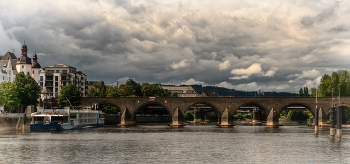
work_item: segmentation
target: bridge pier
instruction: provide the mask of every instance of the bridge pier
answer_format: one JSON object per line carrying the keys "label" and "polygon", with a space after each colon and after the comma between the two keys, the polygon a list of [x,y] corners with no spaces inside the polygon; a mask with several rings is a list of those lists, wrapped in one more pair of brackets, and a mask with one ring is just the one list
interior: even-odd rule
{"label": "bridge pier", "polygon": [[221,121],[219,125],[217,126],[224,127],[232,127],[234,126],[233,121],[233,117],[232,112],[230,112],[228,108],[226,108],[223,113],[221,117]]}
{"label": "bridge pier", "polygon": [[121,123],[116,125],[119,126],[123,126],[121,127],[128,126],[135,126],[136,124],[137,123],[133,120],[131,115],[128,109],[126,108],[125,108],[121,116]]}
{"label": "bridge pier", "polygon": [[265,126],[270,127],[278,127],[279,125],[279,117],[276,111],[272,108],[269,113],[267,117],[267,121]]}
{"label": "bridge pier", "polygon": [[171,122],[170,126],[177,127],[181,127],[185,126],[184,121],[184,117],[180,110],[178,109],[180,108],[177,108],[174,113],[172,117],[172,124]]}
{"label": "bridge pier", "polygon": [[253,110],[253,119],[252,124],[254,125],[258,125],[262,124],[262,111],[260,110]]}
{"label": "bridge pier", "polygon": [[329,124],[327,124],[327,115],[323,112],[322,108],[320,108],[318,114],[318,124],[320,127],[329,126]]}

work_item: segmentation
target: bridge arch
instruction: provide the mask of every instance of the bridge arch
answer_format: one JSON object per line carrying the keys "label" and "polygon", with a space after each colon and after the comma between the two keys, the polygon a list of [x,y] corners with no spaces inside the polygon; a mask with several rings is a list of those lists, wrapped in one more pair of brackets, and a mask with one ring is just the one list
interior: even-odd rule
{"label": "bridge arch", "polygon": [[221,115],[223,111],[220,111],[216,106],[209,102],[204,102],[200,101],[202,102],[197,102],[193,103],[187,107],[186,108],[183,112],[183,116],[186,112],[186,111],[190,111],[192,106],[194,106],[200,104],[204,104],[209,106],[213,108],[215,113],[217,117],[221,117]]}
{"label": "bridge arch", "polygon": [[305,107],[306,110],[310,111],[313,115],[314,116],[315,116],[314,111],[315,108],[312,108],[309,104],[298,102],[292,102],[287,104],[283,106],[281,106],[283,107],[277,110],[278,114],[282,114],[280,113],[288,108],[288,107],[299,106]]}
{"label": "bridge arch", "polygon": [[107,101],[103,102],[99,102],[97,103],[99,107],[100,108],[105,105],[110,105],[118,108],[120,113],[121,111],[122,113],[122,108],[118,105],[114,104],[116,103],[106,102]]}
{"label": "bridge arch", "polygon": [[[172,120],[171,120],[174,110],[173,112],[170,108],[163,104],[158,102],[148,101],[149,102],[142,103],[136,106],[132,112],[131,111],[132,120],[139,123],[154,123],[167,122],[171,123]],[[137,116],[140,109],[149,109],[145,111],[151,112],[151,113],[145,115]],[[156,109],[156,114],[153,113],[154,111],[157,107],[159,107],[166,111],[168,113],[157,114],[157,110]],[[149,121],[149,118],[146,117],[155,117],[160,119],[152,120],[154,121]],[[153,106],[153,108],[150,108],[148,107]],[[139,119],[137,119],[135,118],[139,117]],[[159,113],[159,110],[158,111]]]}
{"label": "bridge arch", "polygon": [[259,103],[255,102],[247,102],[245,103],[244,103],[240,105],[236,108],[235,107],[234,112],[238,111],[240,108],[250,106],[255,106],[257,107],[267,115],[269,111],[268,110],[265,106]]}

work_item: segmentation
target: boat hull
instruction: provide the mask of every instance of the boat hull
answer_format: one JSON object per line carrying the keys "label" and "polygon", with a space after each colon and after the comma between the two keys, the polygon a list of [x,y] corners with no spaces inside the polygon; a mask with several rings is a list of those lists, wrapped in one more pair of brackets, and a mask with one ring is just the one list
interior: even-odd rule
{"label": "boat hull", "polygon": [[60,124],[30,124],[30,131],[56,131],[65,130],[63,129],[62,129]]}

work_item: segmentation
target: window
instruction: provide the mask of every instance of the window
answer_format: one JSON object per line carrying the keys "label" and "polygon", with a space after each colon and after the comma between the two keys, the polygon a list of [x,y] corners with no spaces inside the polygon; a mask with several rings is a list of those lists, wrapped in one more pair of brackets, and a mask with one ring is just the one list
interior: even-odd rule
{"label": "window", "polygon": [[59,73],[59,70],[56,70],[56,73]]}
{"label": "window", "polygon": [[54,73],[54,70],[48,70],[48,73]]}
{"label": "window", "polygon": [[40,76],[40,81],[43,81],[43,76]]}
{"label": "window", "polygon": [[34,74],[34,70],[33,69],[32,74]]}
{"label": "window", "polygon": [[22,68],[24,68],[24,65],[22,65]]}
{"label": "window", "polygon": [[67,70],[62,70],[63,75],[64,74],[67,74]]}
{"label": "window", "polygon": [[4,77],[3,75],[3,79],[4,81]]}
{"label": "window", "polygon": [[55,76],[55,81],[58,81],[58,76]]}
{"label": "window", "polygon": [[40,86],[43,87],[43,82],[40,82]]}
{"label": "window", "polygon": [[58,82],[55,82],[55,86],[57,87],[58,86]]}

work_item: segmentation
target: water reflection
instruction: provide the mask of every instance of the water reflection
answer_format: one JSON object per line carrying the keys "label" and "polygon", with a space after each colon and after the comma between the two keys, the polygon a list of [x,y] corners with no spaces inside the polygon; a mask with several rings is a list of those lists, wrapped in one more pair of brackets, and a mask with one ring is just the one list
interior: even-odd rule
{"label": "water reflection", "polygon": [[335,137],[330,138],[329,132],[329,128],[320,128],[318,135],[315,135],[313,127],[308,127],[302,123],[289,123],[294,126],[281,126],[277,128],[271,128],[263,126],[243,126],[246,122],[235,123],[236,126],[229,128],[221,128],[212,124],[189,124],[182,128],[175,128],[167,126],[167,124],[144,124],[133,127],[124,127],[108,126],[101,128],[96,128],[76,130],[71,131],[39,133],[22,133],[0,134],[0,161],[7,163],[121,163],[350,163],[349,152],[350,149],[349,128],[343,128],[343,138],[339,139]]}

